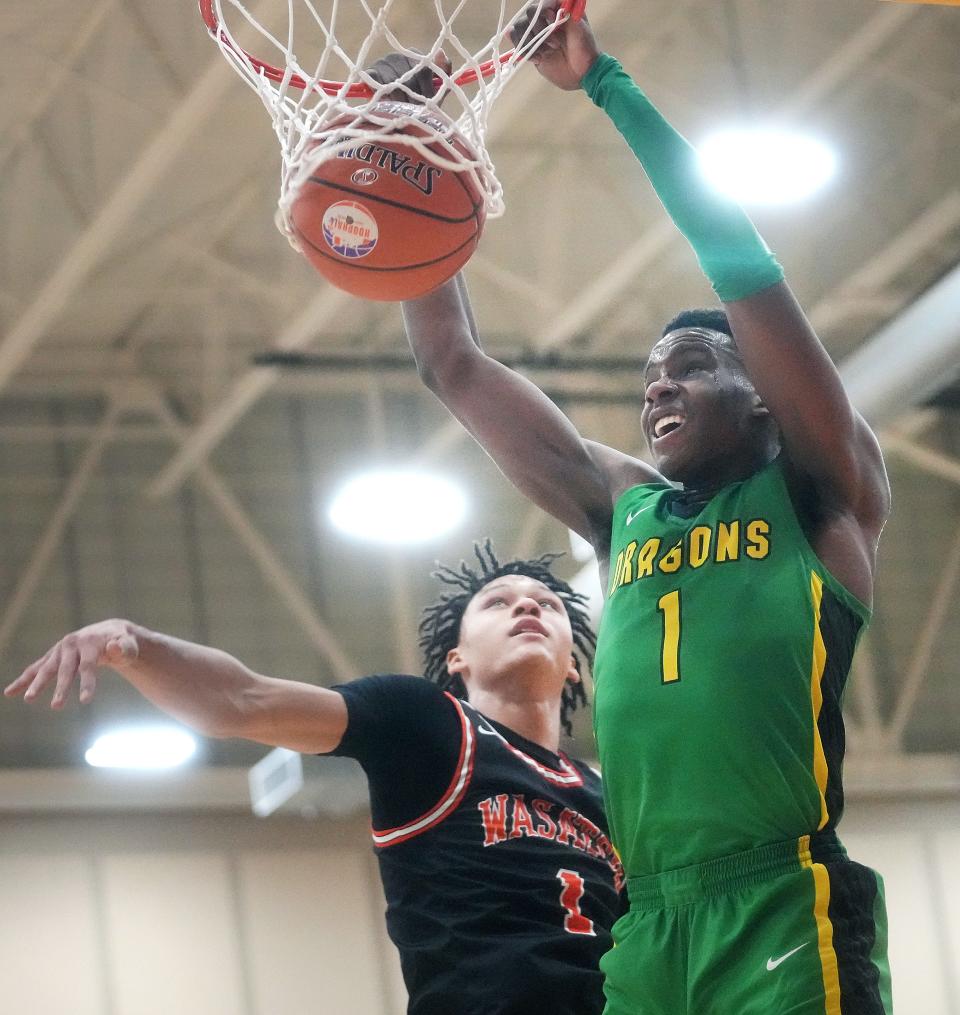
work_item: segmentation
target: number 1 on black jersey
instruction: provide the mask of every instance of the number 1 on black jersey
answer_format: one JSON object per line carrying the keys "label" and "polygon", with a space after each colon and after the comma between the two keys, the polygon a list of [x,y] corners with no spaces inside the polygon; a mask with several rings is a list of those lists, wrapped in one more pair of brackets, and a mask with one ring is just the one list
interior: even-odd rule
{"label": "number 1 on black jersey", "polygon": [[564,928],[568,933],[595,936],[593,921],[583,915],[580,909],[580,901],[584,894],[584,880],[578,872],[561,868],[557,873],[557,877],[563,886],[560,896],[560,902],[566,912],[564,919]]}

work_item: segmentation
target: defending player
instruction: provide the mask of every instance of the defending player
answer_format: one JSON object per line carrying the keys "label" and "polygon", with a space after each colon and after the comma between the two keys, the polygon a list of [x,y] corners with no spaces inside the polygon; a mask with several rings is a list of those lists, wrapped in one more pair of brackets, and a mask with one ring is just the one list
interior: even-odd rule
{"label": "defending player", "polygon": [[488,544],[477,552],[479,566],[437,572],[450,591],[425,612],[420,629],[427,680],[406,676],[371,676],[331,689],[258,675],[224,652],[158,634],[124,620],[104,621],[66,636],[5,689],[31,701],[53,684],[52,707],[62,708],[77,680],[81,703],[93,698],[97,665],[110,666],[160,708],[207,736],[243,738],[308,753],[329,753],[358,759],[369,780],[374,840],[387,902],[387,931],[399,950],[411,1015],[598,1015],[604,1005],[598,961],[611,942],[610,928],[621,911],[622,870],[605,833],[599,778],[591,769],[558,751],[560,725],[570,728],[569,712],[585,700],[576,653],[588,663],[595,643],[579,596],[550,572],[551,557],[499,564]]}
{"label": "defending player", "polygon": [[631,910],[613,930],[618,946],[603,960],[609,1015],[745,1015],[890,1012],[883,887],[878,874],[848,859],[834,831],[843,809],[841,700],[855,644],[870,616],[877,543],[889,509],[889,488],[877,440],[845,396],[837,371],[785,283],[782,270],[739,207],[708,192],[697,170],[695,154],[611,56],[600,53],[587,23],[566,23],[533,58],[542,74],[561,89],[582,89],[612,120],[634,151],[667,211],[691,244],[726,311],[687,311],[668,324],[649,356],[641,419],[657,468],[584,438],[536,387],[480,351],[462,279],[404,307],[405,324],[423,378],[524,494],[592,542],[608,582],[608,599],[599,635],[594,716],[612,835],[627,873]]}

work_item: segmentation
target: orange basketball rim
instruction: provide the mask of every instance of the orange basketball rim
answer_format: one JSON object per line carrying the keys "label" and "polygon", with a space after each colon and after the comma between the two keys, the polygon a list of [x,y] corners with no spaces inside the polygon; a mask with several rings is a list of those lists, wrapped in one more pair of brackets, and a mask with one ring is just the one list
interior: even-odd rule
{"label": "orange basketball rim", "polygon": [[[373,95],[372,89],[364,83],[355,84],[344,92],[344,82],[321,80],[309,82],[297,74],[287,76],[288,72],[258,58],[244,50],[240,49],[231,41],[225,38],[215,10],[215,0],[198,0],[201,15],[212,37],[242,55],[259,72],[271,81],[280,82],[286,78],[287,86],[301,90],[311,88],[319,89],[330,95],[341,95],[348,99],[366,99]],[[579,21],[585,14],[587,0],[562,0],[559,10],[575,21]],[[488,77],[493,73],[497,62],[507,63],[515,56],[512,50],[495,60],[485,61],[479,68],[479,76]],[[468,70],[453,79],[458,86],[475,82],[478,77],[477,71]],[[438,77],[435,84],[441,85]]]}

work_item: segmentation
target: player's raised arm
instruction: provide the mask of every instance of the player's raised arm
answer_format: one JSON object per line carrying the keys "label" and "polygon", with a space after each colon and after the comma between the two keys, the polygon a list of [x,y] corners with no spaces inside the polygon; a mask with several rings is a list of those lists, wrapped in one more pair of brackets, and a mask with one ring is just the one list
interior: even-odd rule
{"label": "player's raised arm", "polygon": [[591,100],[606,111],[640,160],[661,201],[694,250],[702,268],[725,307],[751,381],[778,424],[791,465],[810,478],[829,506],[853,512],[866,527],[881,525],[887,510],[887,482],[876,440],[849,401],[833,363],[783,279],[782,270],[741,207],[713,193],[700,174],[695,151],[658,112],[612,57],[602,54],[582,81]]}
{"label": "player's raised arm", "polygon": [[659,479],[654,470],[641,461],[584,440],[561,410],[529,380],[485,354],[479,346],[463,280],[459,276],[427,296],[403,304],[404,323],[421,378],[487,452],[510,481],[531,500],[606,553],[612,509],[616,495],[627,486]]}
{"label": "player's raised arm", "polygon": [[888,486],[877,442],[848,399],[834,365],[784,281],[781,268],[740,206],[713,193],[700,174],[696,152],[659,112],[613,57],[600,53],[587,22],[568,22],[552,34],[534,62],[543,77],[566,90],[577,80],[593,102],[606,112],[636,155],[668,213],[693,248],[702,269],[725,307],[749,376],[779,426],[791,466],[813,482],[826,507],[852,512],[866,531],[879,531],[888,509]]}
{"label": "player's raised arm", "polygon": [[97,667],[111,667],[157,707],[204,735],[220,738],[238,737],[307,753],[323,753],[338,747],[347,725],[347,711],[341,694],[301,682],[280,680],[256,674],[238,660],[224,652],[154,632],[125,620],[115,619],[93,624],[65,636],[4,689],[6,697],[22,696],[28,703],[52,687],[51,707],[62,708],[78,683],[80,703],[87,703],[95,692]]}

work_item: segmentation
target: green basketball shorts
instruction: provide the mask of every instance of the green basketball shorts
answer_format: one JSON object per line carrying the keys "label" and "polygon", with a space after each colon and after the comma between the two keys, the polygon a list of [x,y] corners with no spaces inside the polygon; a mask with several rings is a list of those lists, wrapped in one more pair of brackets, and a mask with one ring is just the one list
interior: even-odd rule
{"label": "green basketball shorts", "polygon": [[882,880],[875,871],[849,860],[835,833],[829,832],[773,844],[705,863],[654,875],[627,879],[630,910],[613,927],[614,947],[602,960],[607,1000],[605,1015],[892,1015],[890,979],[886,953],[887,926]]}

